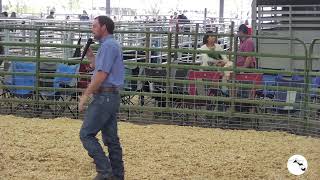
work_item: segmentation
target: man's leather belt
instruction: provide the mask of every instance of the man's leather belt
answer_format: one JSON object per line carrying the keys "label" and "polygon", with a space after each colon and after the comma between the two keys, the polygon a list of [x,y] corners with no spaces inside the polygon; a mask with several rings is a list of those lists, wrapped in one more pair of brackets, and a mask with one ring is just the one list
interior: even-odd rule
{"label": "man's leather belt", "polygon": [[119,91],[120,90],[116,87],[100,87],[99,89],[94,92],[95,93],[101,93],[105,92],[118,93]]}

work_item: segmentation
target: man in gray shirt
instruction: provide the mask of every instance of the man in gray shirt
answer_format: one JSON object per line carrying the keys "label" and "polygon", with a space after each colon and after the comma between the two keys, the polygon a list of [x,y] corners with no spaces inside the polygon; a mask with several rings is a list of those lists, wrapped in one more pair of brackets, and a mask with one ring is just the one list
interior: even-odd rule
{"label": "man in gray shirt", "polygon": [[[105,179],[115,179],[124,180],[124,167],[122,157],[122,150],[117,131],[117,114],[120,104],[120,100],[119,89],[124,85],[124,67],[122,49],[119,43],[113,38],[114,23],[108,16],[99,16],[94,19],[92,30],[95,39],[99,41],[101,46],[95,56],[90,47],[88,50],[86,55],[89,60],[94,71],[91,82],[80,98],[79,107],[80,112],[84,110],[84,105],[93,93],[93,99],[88,106],[80,133],[80,138],[84,147],[88,152],[89,156],[93,158],[96,165],[97,176],[95,178],[96,180]],[[103,143],[108,147],[109,157],[106,155],[96,137],[98,131],[102,132]]]}

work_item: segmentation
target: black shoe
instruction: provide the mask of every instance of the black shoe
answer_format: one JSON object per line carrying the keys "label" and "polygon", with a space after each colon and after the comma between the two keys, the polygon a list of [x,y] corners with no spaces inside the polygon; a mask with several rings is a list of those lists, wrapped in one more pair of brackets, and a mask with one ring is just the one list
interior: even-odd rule
{"label": "black shoe", "polygon": [[124,176],[115,176],[114,175],[113,180],[124,180]]}
{"label": "black shoe", "polygon": [[114,180],[113,176],[105,176],[99,173],[98,173],[94,179],[92,180]]}

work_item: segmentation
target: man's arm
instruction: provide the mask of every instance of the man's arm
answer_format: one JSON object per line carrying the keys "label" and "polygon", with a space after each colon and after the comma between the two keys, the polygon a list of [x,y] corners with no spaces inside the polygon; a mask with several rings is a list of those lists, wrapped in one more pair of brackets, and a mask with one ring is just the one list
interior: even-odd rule
{"label": "man's arm", "polygon": [[245,68],[249,68],[252,67],[253,62],[253,58],[251,57],[246,57],[245,60],[245,62],[243,66],[241,67]]}
{"label": "man's arm", "polygon": [[80,98],[79,105],[79,111],[81,112],[85,109],[84,106],[84,105],[88,100],[91,94],[99,88],[104,80],[107,78],[108,78],[108,73],[102,71],[98,71],[95,75],[94,77],[87,88],[86,89],[83,94]]}
{"label": "man's arm", "polygon": [[99,88],[104,80],[108,77],[108,73],[102,71],[98,71],[95,75],[93,79],[88,86],[84,92],[83,95],[88,96],[89,96]]}

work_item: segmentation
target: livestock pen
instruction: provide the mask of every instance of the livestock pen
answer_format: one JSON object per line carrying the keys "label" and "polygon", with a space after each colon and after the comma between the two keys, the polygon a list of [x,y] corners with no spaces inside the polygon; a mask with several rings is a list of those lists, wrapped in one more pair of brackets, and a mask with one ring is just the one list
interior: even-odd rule
{"label": "livestock pen", "polygon": [[[319,60],[313,53],[313,48],[318,47],[317,40],[313,41],[311,46],[307,47],[304,42],[296,38],[280,37],[252,36],[254,38],[284,41],[294,41],[304,47],[304,54],[288,55],[258,52],[252,53],[241,53],[237,51],[238,36],[234,34],[234,26],[232,22],[227,32],[214,32],[226,42],[226,50],[219,53],[228,55],[231,61],[236,61],[238,55],[245,55],[283,59],[292,59],[300,61],[305,65],[301,71],[287,71],[280,69],[256,69],[204,67],[198,64],[198,54],[208,52],[196,50],[203,35],[200,24],[191,25],[191,32],[167,32],[153,24],[144,26],[138,29],[129,25],[118,28],[115,35],[123,45],[126,68],[126,82],[122,93],[122,102],[119,114],[121,141],[123,145],[127,179],[296,179],[288,171],[286,165],[289,157],[295,154],[305,155],[309,164],[308,169],[302,178],[311,179],[319,179],[318,167],[320,160],[318,156],[320,128],[319,117],[319,85],[317,79],[320,75],[312,66],[318,64],[309,62]],[[84,43],[90,32],[84,24],[68,26],[61,24],[54,27],[31,24],[27,26],[13,26],[7,25],[2,27],[4,40],[0,42],[5,48],[5,54],[0,56],[1,66],[0,134],[2,137],[0,154],[1,158],[0,175],[6,179],[88,179],[94,176],[94,166],[81,147],[78,133],[83,115],[77,111],[78,98],[88,81],[90,74],[84,65],[88,63],[73,55],[74,48],[82,48],[77,42]],[[233,71],[230,81],[222,83],[220,74],[224,71]],[[92,45],[95,50],[99,45]]]}

